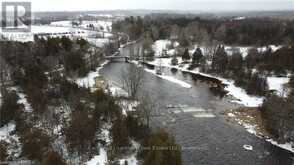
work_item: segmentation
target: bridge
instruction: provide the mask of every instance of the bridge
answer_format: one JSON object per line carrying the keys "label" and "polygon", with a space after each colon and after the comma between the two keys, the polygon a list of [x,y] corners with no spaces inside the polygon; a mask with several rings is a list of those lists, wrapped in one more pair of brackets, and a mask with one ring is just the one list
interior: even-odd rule
{"label": "bridge", "polygon": [[120,55],[120,52],[117,52],[112,55],[110,56],[104,56],[104,60],[105,59],[112,61],[116,59],[125,59],[126,63],[127,62],[131,59],[129,58],[131,57],[127,56]]}

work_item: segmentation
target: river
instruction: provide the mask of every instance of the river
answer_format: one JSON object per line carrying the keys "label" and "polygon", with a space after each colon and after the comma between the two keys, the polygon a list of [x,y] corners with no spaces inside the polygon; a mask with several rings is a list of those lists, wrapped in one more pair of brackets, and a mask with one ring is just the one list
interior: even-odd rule
{"label": "river", "polygon": [[[230,102],[225,98],[220,98],[212,93],[206,83],[193,80],[189,74],[185,74],[179,71],[172,73],[169,69],[165,68],[163,72],[167,75],[171,75],[192,85],[192,88],[185,88],[174,83],[160,78],[148,72],[144,72],[144,92],[148,93],[155,101],[159,109],[152,119],[152,125],[156,127],[163,127],[169,130],[175,136],[176,142],[183,147],[182,154],[183,164],[186,165],[293,165],[293,160],[294,154],[278,147],[274,146],[262,139],[250,134],[241,126],[228,122],[222,114],[223,110],[235,108],[238,106]],[[121,74],[128,66],[133,64],[118,61],[109,63],[100,70],[100,74],[108,80],[121,84]],[[134,49],[130,51],[130,47],[125,47],[120,51],[125,55],[129,55],[128,53],[136,52],[138,45],[133,45]],[[252,151],[243,149],[243,145],[250,145],[254,147]],[[175,108],[166,105],[181,105],[181,107]]]}

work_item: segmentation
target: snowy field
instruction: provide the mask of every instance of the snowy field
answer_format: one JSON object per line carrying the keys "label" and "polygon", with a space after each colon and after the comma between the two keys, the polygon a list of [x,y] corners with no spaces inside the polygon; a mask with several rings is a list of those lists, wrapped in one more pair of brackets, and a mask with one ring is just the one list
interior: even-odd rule
{"label": "snowy field", "polygon": [[[172,42],[169,40],[158,40],[153,44],[152,48],[153,48],[155,52],[155,56],[159,56],[161,55],[163,50],[167,50],[167,54],[170,55],[174,55],[175,51],[175,49],[169,49],[172,47],[176,47],[180,44],[177,42]],[[225,45],[225,51],[229,54],[227,55],[232,55],[234,51],[235,52],[238,51],[243,55],[241,56],[245,57],[248,55],[248,51],[254,47],[236,46],[229,46]],[[198,47],[203,51],[201,52],[205,52],[205,47],[198,45],[194,45],[192,50],[189,50],[190,54],[191,55],[196,49]],[[274,52],[280,48],[281,48],[281,46],[271,45],[267,46],[272,49],[273,53]],[[265,47],[259,47],[256,49],[260,52],[263,52],[267,50],[267,47],[263,46]]]}
{"label": "snowy field", "polygon": [[67,27],[57,27],[45,25],[41,25],[39,26],[35,25],[31,27],[31,32],[0,32],[3,36],[9,40],[24,42],[34,41],[34,35],[37,34],[47,34],[47,36],[56,37],[66,36],[71,37],[75,36],[76,37],[87,37],[87,36],[95,34],[94,32],[77,28]]}
{"label": "snowy field", "polygon": [[[103,21],[99,20],[97,21],[82,21],[81,27],[85,28],[89,27],[90,24],[94,26],[96,28],[100,30],[105,31],[111,32],[112,28],[112,22],[110,21]],[[49,25],[56,26],[67,27],[71,27],[72,25],[72,21],[57,21],[55,22],[51,22],[51,24]]]}
{"label": "snowy field", "polygon": [[[48,37],[59,37],[66,36],[72,38],[81,37],[87,40],[98,47],[102,47],[103,46],[109,42],[108,38],[114,36],[111,33],[112,22],[108,21],[83,21],[83,23],[78,27],[72,27],[72,25],[71,21],[59,21],[57,22],[53,22],[49,25],[33,25],[31,28],[31,32],[2,32],[0,29],[0,35],[3,35],[3,37],[9,40],[24,42],[34,41],[34,35],[38,34],[41,35],[45,35]],[[100,32],[95,31],[88,29],[90,30],[87,29],[90,24],[92,24],[96,29],[102,31]],[[98,35],[101,37],[106,37],[104,38],[96,38],[98,37],[93,38],[93,36],[97,36]]]}

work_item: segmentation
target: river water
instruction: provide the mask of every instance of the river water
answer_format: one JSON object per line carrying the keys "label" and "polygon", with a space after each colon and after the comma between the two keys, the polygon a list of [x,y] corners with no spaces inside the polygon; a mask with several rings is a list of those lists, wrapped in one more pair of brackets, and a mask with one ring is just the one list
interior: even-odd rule
{"label": "river water", "polygon": [[[148,93],[156,103],[157,110],[152,119],[152,126],[157,127],[166,128],[175,136],[176,142],[183,147],[182,154],[183,163],[186,165],[293,165],[293,159],[294,155],[290,152],[274,146],[262,139],[250,134],[242,127],[228,122],[222,114],[223,110],[235,108],[237,105],[231,103],[225,98],[222,99],[212,93],[206,83],[193,80],[189,74],[185,74],[179,71],[174,73],[165,67],[164,72],[167,75],[171,75],[192,85],[192,88],[185,88],[174,83],[160,78],[148,72],[144,72],[144,93]],[[127,69],[131,64],[120,61],[108,63],[99,73],[107,79],[121,85],[121,79],[122,71]],[[120,51],[125,55],[132,54],[138,50],[138,45],[135,45],[131,50],[128,46]],[[253,151],[243,149],[243,145],[252,145]]]}

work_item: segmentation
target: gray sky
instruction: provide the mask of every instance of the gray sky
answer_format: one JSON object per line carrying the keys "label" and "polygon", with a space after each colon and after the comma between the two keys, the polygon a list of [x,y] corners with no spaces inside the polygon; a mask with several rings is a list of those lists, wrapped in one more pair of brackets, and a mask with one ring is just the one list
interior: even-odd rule
{"label": "gray sky", "polygon": [[[32,2],[32,7],[34,11],[70,11],[93,10],[101,10],[124,9],[160,9],[164,10],[168,9],[173,10],[187,10],[210,11],[223,10],[228,11],[235,10],[233,11],[248,10],[290,10],[290,9],[294,10],[294,0],[24,0]],[[7,1],[14,1],[12,0],[4,0]]]}

